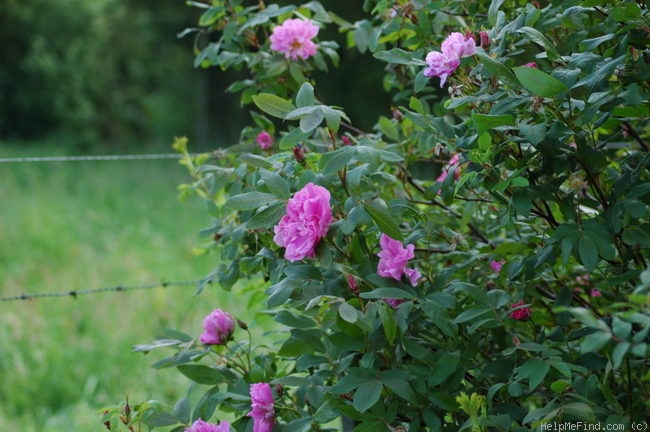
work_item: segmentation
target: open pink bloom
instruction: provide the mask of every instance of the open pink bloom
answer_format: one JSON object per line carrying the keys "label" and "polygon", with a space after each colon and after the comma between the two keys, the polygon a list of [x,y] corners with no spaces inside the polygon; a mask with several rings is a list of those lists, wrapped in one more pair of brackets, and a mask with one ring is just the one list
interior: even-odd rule
{"label": "open pink bloom", "polygon": [[230,432],[230,425],[228,421],[221,421],[218,425],[207,423],[200,419],[198,419],[193,423],[191,427],[186,428],[184,432]]}
{"label": "open pink bloom", "polygon": [[271,135],[266,131],[261,131],[256,137],[256,141],[259,146],[262,150],[266,150],[270,149],[273,143],[273,139]]}
{"label": "open pink bloom", "polygon": [[433,51],[428,53],[425,60],[428,66],[424,69],[424,75],[428,77],[436,76],[440,78],[440,87],[442,88],[446,81],[447,77],[453,73],[457,69],[460,64],[460,59],[454,56],[448,56],[443,53]]}
{"label": "open pink bloom", "polygon": [[451,57],[455,57],[459,59],[474,55],[476,51],[476,45],[475,40],[471,37],[467,37],[463,34],[458,32],[452,32],[441,45],[441,50],[444,55]]}
{"label": "open pink bloom", "polygon": [[272,432],[274,424],[274,418],[275,414],[274,407],[274,401],[270,385],[267,383],[256,383],[250,385],[251,407],[251,411],[246,415],[253,418],[253,432]]}
{"label": "open pink bloom", "polygon": [[528,307],[519,307],[527,303],[521,299],[520,301],[511,305],[512,309],[519,308],[511,312],[511,318],[516,320],[523,321],[530,319],[532,315],[532,310]]}
{"label": "open pink bloom", "polygon": [[444,85],[448,76],[452,74],[458,67],[462,58],[475,54],[476,50],[476,45],[475,40],[471,37],[468,38],[461,33],[453,31],[441,45],[441,52],[432,51],[428,53],[425,60],[427,64],[423,74],[428,77],[436,76],[441,79],[440,88]]}
{"label": "open pink bloom", "polygon": [[497,273],[501,271],[503,264],[504,266],[504,261],[498,261],[494,260],[490,262],[490,267],[493,271]]}
{"label": "open pink bloom", "polygon": [[421,276],[420,272],[414,269],[406,269],[409,260],[414,258],[414,244],[409,244],[405,249],[401,242],[393,239],[387,235],[382,233],[380,240],[380,245],[382,249],[378,255],[380,259],[378,266],[377,273],[383,277],[389,277],[397,280],[401,280],[402,276],[406,275],[412,286],[416,286]]}
{"label": "open pink bloom", "polygon": [[199,338],[201,342],[206,345],[222,345],[227,343],[233,333],[234,327],[234,319],[230,314],[225,312],[220,309],[216,309],[204,318],[203,325],[204,331]]}
{"label": "open pink bloom", "polygon": [[292,262],[308,257],[314,257],[317,244],[321,238],[326,235],[333,218],[330,203],[330,194],[328,190],[312,183],[308,183],[290,199],[287,205],[286,213],[274,229],[275,234],[274,239],[275,243],[285,248],[285,258]]}
{"label": "open pink bloom", "polygon": [[314,55],[317,50],[317,46],[311,39],[318,35],[319,28],[310,21],[299,19],[288,19],[279,26],[275,27],[270,38],[272,50],[284,53],[285,58],[295,60],[299,58],[306,59]]}

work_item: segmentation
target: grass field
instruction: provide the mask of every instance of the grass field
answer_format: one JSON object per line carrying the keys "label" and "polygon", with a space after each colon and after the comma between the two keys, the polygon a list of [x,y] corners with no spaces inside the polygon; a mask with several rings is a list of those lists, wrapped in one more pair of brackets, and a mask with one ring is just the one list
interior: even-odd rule
{"label": "grass field", "polygon": [[[198,237],[198,231],[210,223],[201,201],[179,202],[176,197],[176,185],[188,180],[184,169],[175,160],[155,161],[121,161],[0,164],[0,297],[39,292],[56,292],[121,285],[133,285],[160,281],[193,280],[205,276],[215,267],[217,257],[213,254],[195,256],[194,248],[207,240]],[[158,327],[171,327],[193,334],[200,334],[202,318],[215,307],[221,307],[244,319],[251,319],[242,298],[212,286],[195,298],[193,286],[125,292],[109,292],[83,296],[0,302],[0,430],[65,432],[105,430],[100,421],[100,407],[120,402],[127,394],[132,401],[152,399],[172,402],[187,389],[187,380],[170,370],[157,371],[149,367],[162,354],[152,353],[148,357],[130,352],[134,344],[151,342]],[[23,147],[0,145],[0,157],[61,154],[60,150],[47,146]]]}

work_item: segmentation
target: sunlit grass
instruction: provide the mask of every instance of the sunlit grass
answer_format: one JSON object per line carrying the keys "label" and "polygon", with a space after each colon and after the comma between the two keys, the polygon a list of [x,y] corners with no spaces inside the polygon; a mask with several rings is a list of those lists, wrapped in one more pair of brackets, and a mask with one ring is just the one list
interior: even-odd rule
{"label": "sunlit grass", "polygon": [[[216,255],[195,256],[192,251],[207,240],[198,237],[199,230],[210,223],[201,201],[178,202],[176,195],[177,184],[188,180],[183,167],[173,160],[158,161],[80,162],[0,164],[0,296],[42,292],[60,292],[119,285],[133,285],[162,281],[194,280],[207,275],[216,265]],[[78,431],[103,430],[98,411],[102,406],[118,403],[127,395],[134,401],[152,398],[171,403],[186,391],[187,381],[176,372],[152,370],[149,365],[162,355],[154,352],[147,356],[130,352],[133,345],[152,341],[158,327],[169,327],[199,335],[202,317],[215,307],[221,307],[244,319],[250,319],[254,313],[246,311],[248,294],[228,294],[214,285],[195,298],[192,286],[119,293],[111,292],[73,297],[47,298],[26,301],[0,302],[0,430],[43,431]],[[0,146],[0,157],[34,154],[52,154],[57,152],[49,147],[21,148]]]}

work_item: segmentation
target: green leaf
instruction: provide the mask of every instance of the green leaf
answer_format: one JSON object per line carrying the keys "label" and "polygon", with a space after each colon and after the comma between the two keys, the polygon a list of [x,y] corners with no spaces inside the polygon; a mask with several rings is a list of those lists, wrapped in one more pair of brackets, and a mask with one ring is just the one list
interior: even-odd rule
{"label": "green leaf", "polygon": [[317,102],[314,94],[314,90],[313,86],[309,83],[305,81],[300,88],[296,96],[296,105],[298,108],[313,105]]}
{"label": "green leaf", "polygon": [[370,203],[365,203],[364,208],[382,232],[392,238],[392,239],[402,241],[403,239],[403,235],[396,220],[389,212],[386,208]]}
{"label": "green leaf", "polygon": [[505,0],[492,0],[489,7],[488,12],[488,21],[491,26],[495,25],[497,21],[497,17],[500,6],[504,3]]}
{"label": "green leaf", "polygon": [[258,108],[264,112],[276,118],[284,119],[287,114],[295,110],[296,108],[291,102],[280,97],[274,94],[266,93],[261,93],[252,97],[253,101]]}
{"label": "green leaf", "polygon": [[606,331],[600,331],[600,330],[585,337],[580,347],[580,351],[583,353],[595,351],[599,350],[611,340],[611,334]]}
{"label": "green leaf", "polygon": [[527,90],[541,97],[551,97],[566,91],[569,90],[567,86],[556,78],[536,68],[523,66],[513,68],[513,70],[517,78]]}
{"label": "green leaf", "polygon": [[545,122],[537,124],[531,124],[522,122],[518,122],[518,127],[523,137],[531,143],[531,144],[536,145],[543,141],[546,135],[547,127]]}
{"label": "green leaf", "polygon": [[387,51],[379,51],[373,54],[373,57],[385,61],[389,63],[409,65],[425,66],[426,62],[410,53],[399,48],[395,48]]}
{"label": "green leaf", "polygon": [[353,402],[353,407],[358,411],[362,413],[372,407],[380,398],[383,387],[380,381],[374,381],[370,382],[367,382],[358,387],[354,395]]}
{"label": "green leaf", "polygon": [[471,117],[475,128],[479,136],[488,130],[493,129],[497,127],[504,126],[515,126],[515,121],[514,116],[508,114],[502,115],[488,115],[473,113]]}
{"label": "green leaf", "polygon": [[405,400],[413,404],[417,404],[417,397],[408,381],[410,376],[407,372],[391,369],[381,373],[380,382],[383,384],[394,393]]}
{"label": "green leaf", "polygon": [[300,118],[299,124],[300,128],[303,133],[308,133],[312,131],[318,127],[322,122],[325,118],[323,111],[320,108],[312,110],[308,114]]}
{"label": "green leaf", "polygon": [[383,287],[385,288],[377,288],[369,292],[360,293],[360,297],[366,299],[414,299],[417,297],[415,295],[403,289],[395,288]]}
{"label": "green leaf", "polygon": [[521,89],[521,85],[517,79],[517,78],[510,69],[498,61],[483,52],[477,52],[476,54],[483,65],[491,74],[502,81],[513,89],[517,90]]}
{"label": "green leaf", "polygon": [[279,201],[272,203],[268,206],[261,209],[246,222],[246,228],[250,229],[269,228],[277,223],[285,213],[285,203]]}
{"label": "green leaf", "polygon": [[358,310],[348,303],[343,303],[338,307],[338,312],[340,317],[347,322],[351,323],[355,323],[358,318]]}
{"label": "green leaf", "polygon": [[555,46],[546,36],[536,29],[529,27],[525,26],[520,28],[517,32],[522,33],[532,41],[543,47],[547,55],[548,59],[555,61],[560,59],[560,55]]}
{"label": "green leaf", "polygon": [[550,366],[548,362],[539,358],[532,358],[517,369],[518,379],[528,379],[531,391],[539,386],[547,374],[550,368]]}
{"label": "green leaf", "polygon": [[208,9],[203,13],[199,19],[199,26],[209,26],[225,15],[226,11],[226,6],[213,6]]}
{"label": "green leaf", "polygon": [[221,372],[214,368],[203,365],[193,364],[186,364],[177,366],[177,369],[184,375],[191,380],[199,384],[215,385],[226,381],[226,378]]}
{"label": "green leaf", "polygon": [[347,165],[356,153],[356,148],[352,146],[345,146],[329,152],[322,155],[319,162],[319,167],[325,175],[336,173]]}
{"label": "green leaf", "polygon": [[231,209],[243,211],[257,209],[272,202],[278,198],[273,194],[254,191],[252,192],[248,192],[230,197],[226,202],[225,206]]}
{"label": "green leaf", "polygon": [[379,314],[382,324],[386,338],[391,346],[393,345],[397,332],[397,325],[394,314],[392,308],[388,305],[384,303],[378,309]]}
{"label": "green leaf", "polygon": [[453,321],[458,324],[472,320],[484,314],[492,312],[491,308],[487,306],[477,306],[466,310],[459,314]]}
{"label": "green leaf", "polygon": [[599,261],[598,249],[596,243],[590,238],[584,235],[579,238],[578,243],[578,255],[580,260],[587,270],[592,270],[595,268]]}

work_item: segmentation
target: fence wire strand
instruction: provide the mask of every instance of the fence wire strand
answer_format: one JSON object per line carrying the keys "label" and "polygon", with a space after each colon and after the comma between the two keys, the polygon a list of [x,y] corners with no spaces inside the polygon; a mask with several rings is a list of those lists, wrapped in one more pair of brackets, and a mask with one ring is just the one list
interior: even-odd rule
{"label": "fence wire strand", "polygon": [[[172,159],[180,159],[186,156],[175,153],[171,153],[167,154],[151,154],[129,155],[98,155],[76,156],[57,156],[35,157],[16,157],[0,158],[0,163],[18,163],[41,162],[66,162],[89,161],[104,161],[127,160],[149,160]],[[195,157],[199,154],[190,154],[189,157]]]}
{"label": "fence wire strand", "polygon": [[159,288],[165,288],[175,286],[187,286],[192,285],[197,286],[211,283],[212,279],[197,279],[199,280],[180,281],[160,282],[135,285],[121,285],[98,288],[90,289],[74,290],[58,292],[49,292],[25,294],[13,295],[15,296],[0,297],[0,302],[21,301],[43,298],[64,297],[69,297],[76,298],[81,295],[85,295],[109,292],[123,292]]}

